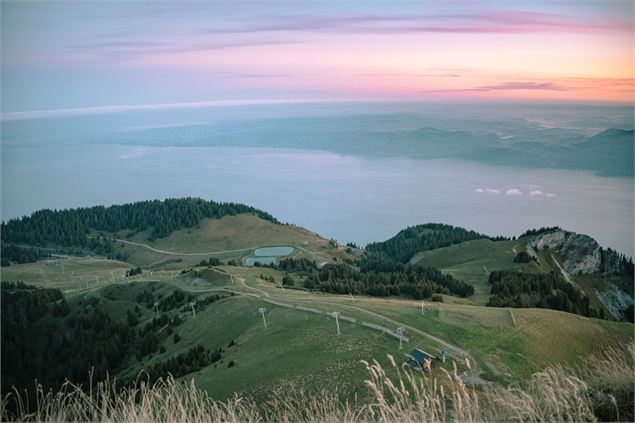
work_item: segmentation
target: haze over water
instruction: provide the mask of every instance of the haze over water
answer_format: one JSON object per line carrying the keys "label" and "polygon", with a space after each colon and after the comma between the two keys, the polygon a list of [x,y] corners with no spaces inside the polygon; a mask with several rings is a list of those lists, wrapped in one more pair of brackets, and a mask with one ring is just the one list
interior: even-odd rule
{"label": "haze over water", "polygon": [[105,144],[92,142],[92,136],[69,137],[55,141],[55,132],[49,132],[54,141],[41,141],[42,134],[20,134],[18,130],[2,142],[2,219],[16,217],[43,208],[61,208],[119,203],[170,197],[197,196],[218,201],[242,202],[270,212],[281,221],[297,224],[343,243],[353,241],[361,245],[388,238],[406,226],[428,222],[450,223],[494,235],[517,235],[530,228],[558,225],[566,229],[591,235],[603,245],[633,255],[633,178],[598,176],[586,171],[497,166],[455,159],[416,160],[400,157],[366,157],[303,149],[219,146],[152,146],[152,140],[139,138],[142,144]]}

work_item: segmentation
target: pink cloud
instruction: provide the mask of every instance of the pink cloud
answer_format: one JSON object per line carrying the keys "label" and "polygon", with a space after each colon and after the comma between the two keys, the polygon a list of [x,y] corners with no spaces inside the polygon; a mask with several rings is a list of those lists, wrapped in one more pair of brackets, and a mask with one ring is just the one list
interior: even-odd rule
{"label": "pink cloud", "polygon": [[227,32],[231,33],[292,31],[311,32],[405,33],[420,32],[461,33],[511,33],[556,32],[631,31],[633,26],[629,21],[611,22],[600,22],[591,19],[587,20],[559,14],[535,12],[523,10],[492,10],[488,11],[470,11],[459,13],[442,13],[425,15],[359,16],[317,16],[309,15],[279,16],[266,19],[243,21],[241,26],[210,29],[209,33],[218,33]]}

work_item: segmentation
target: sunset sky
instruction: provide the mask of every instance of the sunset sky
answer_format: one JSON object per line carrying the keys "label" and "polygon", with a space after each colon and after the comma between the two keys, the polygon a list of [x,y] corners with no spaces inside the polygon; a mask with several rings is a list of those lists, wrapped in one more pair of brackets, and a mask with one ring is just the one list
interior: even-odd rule
{"label": "sunset sky", "polygon": [[239,101],[243,102],[359,100],[632,102],[633,96],[633,1],[470,1],[453,1],[243,2],[237,1],[202,3],[162,2],[2,2],[2,112],[175,103]]}

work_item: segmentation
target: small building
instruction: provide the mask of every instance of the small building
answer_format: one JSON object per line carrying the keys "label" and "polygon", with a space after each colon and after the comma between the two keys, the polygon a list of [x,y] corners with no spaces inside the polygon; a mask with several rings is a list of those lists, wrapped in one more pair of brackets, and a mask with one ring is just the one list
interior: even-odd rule
{"label": "small building", "polygon": [[418,348],[414,348],[407,356],[410,358],[411,362],[410,361],[411,366],[420,371],[430,371],[432,366],[433,360],[436,358],[431,354],[426,352]]}

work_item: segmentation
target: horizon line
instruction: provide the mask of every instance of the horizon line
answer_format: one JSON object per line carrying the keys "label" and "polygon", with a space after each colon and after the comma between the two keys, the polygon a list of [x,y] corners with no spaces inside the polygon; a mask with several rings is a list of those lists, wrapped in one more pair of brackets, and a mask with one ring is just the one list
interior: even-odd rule
{"label": "horizon line", "polygon": [[634,102],[586,101],[546,100],[537,101],[533,100],[487,99],[462,99],[462,101],[446,101],[405,98],[359,98],[337,97],[305,98],[294,98],[241,99],[208,100],[200,101],[139,104],[132,104],[101,106],[92,106],[71,108],[49,109],[4,112],[0,112],[0,121],[7,121],[77,116],[129,112],[149,110],[172,110],[202,108],[253,106],[266,105],[315,104],[356,103],[427,103],[450,104],[483,103],[516,104],[587,105],[628,106],[635,107]]}

